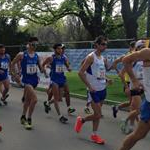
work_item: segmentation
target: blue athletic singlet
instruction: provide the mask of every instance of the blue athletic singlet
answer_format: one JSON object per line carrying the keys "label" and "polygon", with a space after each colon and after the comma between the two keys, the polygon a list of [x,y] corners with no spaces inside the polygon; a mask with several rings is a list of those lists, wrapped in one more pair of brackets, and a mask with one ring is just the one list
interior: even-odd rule
{"label": "blue athletic singlet", "polygon": [[60,86],[63,86],[65,84],[66,80],[65,74],[64,73],[65,69],[66,57],[64,55],[60,56],[56,56],[55,53],[53,56],[52,54],[53,60],[53,62],[51,64],[51,68],[50,77],[52,82],[56,83]]}
{"label": "blue athletic singlet", "polygon": [[0,75],[0,81],[2,81],[8,78],[8,70],[10,59],[10,57],[7,53],[6,55],[5,53],[4,58],[0,58],[0,70],[4,72],[1,74]]}
{"label": "blue athletic singlet", "polygon": [[27,51],[25,51],[23,55],[23,58],[21,62],[22,76],[22,82],[25,84],[29,84],[33,86],[34,87],[36,87],[38,83],[37,68],[38,62],[38,58],[39,60],[37,53],[34,54],[34,57],[30,57]]}

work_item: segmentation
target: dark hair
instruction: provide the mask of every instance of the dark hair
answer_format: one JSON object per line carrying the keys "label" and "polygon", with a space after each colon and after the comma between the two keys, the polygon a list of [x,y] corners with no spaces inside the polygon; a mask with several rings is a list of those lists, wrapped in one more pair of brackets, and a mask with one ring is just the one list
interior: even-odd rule
{"label": "dark hair", "polygon": [[38,38],[36,37],[30,37],[28,41],[29,42],[38,41]]}
{"label": "dark hair", "polygon": [[3,48],[4,48],[6,47],[2,44],[0,44],[0,49]]}
{"label": "dark hair", "polygon": [[131,41],[130,43],[130,47],[134,48],[135,46],[136,41],[135,43],[135,41]]}
{"label": "dark hair", "polygon": [[58,49],[56,48],[63,45],[61,43],[57,43],[53,45],[53,49],[55,49],[53,50]]}
{"label": "dark hair", "polygon": [[108,41],[107,37],[106,37],[102,35],[101,35],[97,37],[96,38],[94,42],[94,44],[101,44],[102,41],[105,40],[103,41]]}

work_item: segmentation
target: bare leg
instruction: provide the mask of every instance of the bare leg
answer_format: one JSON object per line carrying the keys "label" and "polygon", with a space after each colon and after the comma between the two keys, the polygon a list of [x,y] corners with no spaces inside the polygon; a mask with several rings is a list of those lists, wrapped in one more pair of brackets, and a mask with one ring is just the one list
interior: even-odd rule
{"label": "bare leg", "polygon": [[121,148],[117,149],[120,150],[130,150],[136,143],[138,141],[141,139],[142,139],[146,136],[150,129],[150,121],[147,123],[146,123],[142,121],[141,120],[138,124],[138,126],[136,130],[132,133],[127,136],[126,137],[122,144]]}

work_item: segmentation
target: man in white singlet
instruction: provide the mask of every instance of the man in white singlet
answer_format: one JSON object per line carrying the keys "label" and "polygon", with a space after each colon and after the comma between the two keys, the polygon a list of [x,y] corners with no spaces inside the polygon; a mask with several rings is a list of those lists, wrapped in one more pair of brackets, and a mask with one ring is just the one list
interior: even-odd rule
{"label": "man in white singlet", "polygon": [[95,50],[88,55],[85,59],[79,70],[79,76],[84,83],[88,89],[90,95],[92,99],[91,104],[92,108],[94,113],[84,118],[78,115],[75,126],[75,130],[78,134],[81,131],[82,127],[83,124],[88,121],[92,121],[93,123],[93,132],[91,136],[91,140],[96,143],[100,144],[104,144],[105,142],[97,133],[98,128],[100,119],[101,117],[101,110],[102,104],[104,100],[106,97],[106,82],[109,81],[107,82],[111,81],[109,79],[107,81],[106,77],[106,69],[108,69],[107,61],[104,58],[101,54],[106,49],[107,45],[107,38],[105,38],[104,36],[100,36],[96,38],[95,43]]}

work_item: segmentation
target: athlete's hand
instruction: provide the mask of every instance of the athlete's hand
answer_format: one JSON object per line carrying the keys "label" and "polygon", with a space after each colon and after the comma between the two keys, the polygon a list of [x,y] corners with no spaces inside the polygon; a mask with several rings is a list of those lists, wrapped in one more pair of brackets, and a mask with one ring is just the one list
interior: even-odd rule
{"label": "athlete's hand", "polygon": [[70,72],[73,70],[70,68],[66,69]]}
{"label": "athlete's hand", "polygon": [[90,85],[89,90],[91,92],[95,92],[96,90],[92,87]]}
{"label": "athlete's hand", "polygon": [[112,85],[113,84],[113,80],[111,79],[107,79],[107,85]]}
{"label": "athlete's hand", "polygon": [[116,70],[117,68],[117,63],[114,61],[111,66],[110,69],[112,69]]}

